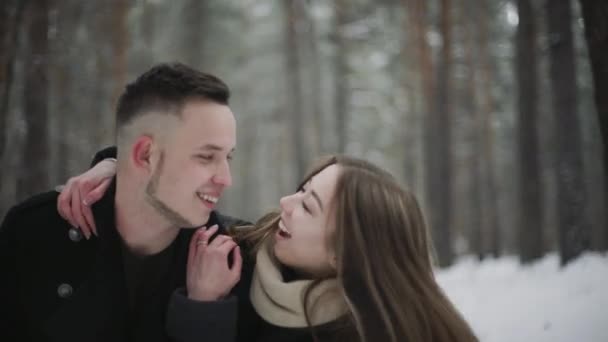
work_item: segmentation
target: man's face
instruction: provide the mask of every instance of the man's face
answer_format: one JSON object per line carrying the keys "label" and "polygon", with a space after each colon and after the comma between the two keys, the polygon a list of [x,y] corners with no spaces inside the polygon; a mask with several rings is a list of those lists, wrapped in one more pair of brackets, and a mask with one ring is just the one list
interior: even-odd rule
{"label": "man's face", "polygon": [[211,212],[215,207],[224,189],[232,184],[229,162],[236,144],[236,125],[234,117],[229,107],[206,101],[191,101],[183,107],[181,119],[163,147],[146,189],[147,201],[161,215],[173,225],[181,228],[202,226],[207,222]]}

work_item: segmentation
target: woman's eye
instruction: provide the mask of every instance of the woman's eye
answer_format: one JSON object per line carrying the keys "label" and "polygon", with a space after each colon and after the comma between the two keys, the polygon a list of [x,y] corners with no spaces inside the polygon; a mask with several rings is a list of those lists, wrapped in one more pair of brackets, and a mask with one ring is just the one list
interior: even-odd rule
{"label": "woman's eye", "polygon": [[302,206],[307,213],[311,214],[311,212],[309,208],[305,203],[305,202],[302,201]]}

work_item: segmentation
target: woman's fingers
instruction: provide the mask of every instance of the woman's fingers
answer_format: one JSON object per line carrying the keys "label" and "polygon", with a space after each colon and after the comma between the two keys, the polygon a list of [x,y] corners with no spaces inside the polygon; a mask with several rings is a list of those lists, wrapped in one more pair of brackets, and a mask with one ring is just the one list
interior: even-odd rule
{"label": "woman's fingers", "polygon": [[[205,230],[200,230],[195,233],[190,242],[188,259],[187,288],[189,298],[197,300],[216,300],[228,294],[235,284],[239,281],[243,263],[240,249],[234,240],[230,236],[224,235],[216,235],[218,229],[217,224]],[[231,252],[233,261],[231,267],[228,263],[228,257]]]}
{"label": "woman's fingers", "polygon": [[228,262],[228,256],[232,251],[232,265],[228,266],[233,282],[233,286],[240,277],[241,270],[242,266],[242,258],[240,252],[240,248],[236,242],[230,238],[217,247],[218,251]]}
{"label": "woman's fingers", "polygon": [[80,228],[81,232],[84,234],[87,239],[89,239],[91,235],[91,232],[86,222],[82,213],[81,206],[81,200],[80,191],[77,185],[72,191],[72,195],[71,206],[73,215],[73,219],[76,223],[76,226]]}
{"label": "woman's fingers", "polygon": [[80,202],[81,210],[81,211],[87,226],[90,231],[97,236],[97,232],[93,215],[91,208],[86,204],[84,200]]}
{"label": "woman's fingers", "polygon": [[218,225],[214,225],[209,228],[208,228],[201,234],[200,235],[196,244],[196,252],[201,255],[203,254],[197,252],[204,252],[205,249],[209,243],[209,240],[214,233],[218,230]]}
{"label": "woman's fingers", "polygon": [[[225,237],[224,241],[220,243],[216,246],[217,250],[223,255],[228,255],[231,250],[237,246],[236,242],[230,237],[224,235],[224,236],[221,237]],[[218,236],[217,240],[220,236]]]}
{"label": "woman's fingers", "polygon": [[109,178],[105,179],[98,185],[92,190],[86,194],[83,200],[83,203],[89,206],[95,203],[102,198],[112,181],[112,178]]}
{"label": "woman's fingers", "polygon": [[[216,247],[219,254],[222,257],[224,265],[224,270],[227,271],[227,282],[231,289],[237,282],[240,278],[242,267],[242,257],[240,253],[240,248],[237,244],[232,238],[228,237],[228,239],[223,242]],[[232,258],[232,266],[228,265],[228,256],[231,252],[233,253]]]}
{"label": "woman's fingers", "polygon": [[192,236],[191,240],[189,244],[188,261],[188,268],[189,268],[194,265],[194,262],[197,250],[197,244],[202,235],[205,231],[205,227],[197,229],[197,230]]}
{"label": "woman's fingers", "polygon": [[71,181],[68,181],[62,190],[58,198],[58,210],[61,216],[67,221],[74,227],[78,226],[73,219],[71,208],[72,193],[72,185]]}
{"label": "woman's fingers", "polygon": [[69,222],[70,221],[68,217],[65,212],[66,202],[67,195],[65,190],[67,186],[65,185],[61,185],[63,186],[56,187],[56,189],[59,193],[59,195],[57,199],[57,210],[61,217],[65,220]]}
{"label": "woman's fingers", "polygon": [[100,162],[91,169],[80,175],[70,178],[66,184],[60,191],[57,201],[57,209],[60,215],[74,227],[78,227],[88,240],[93,232],[97,236],[97,231],[93,215],[90,206],[99,200],[107,190],[112,181],[112,177],[116,172],[115,160],[111,161],[104,160]]}
{"label": "woman's fingers", "polygon": [[230,236],[224,235],[217,235],[209,244],[210,247],[218,248],[225,243],[229,241],[232,241],[232,238]]}
{"label": "woman's fingers", "polygon": [[82,202],[81,191],[81,187],[86,187],[87,183],[82,183],[72,177],[62,189],[57,201],[57,209],[60,215],[72,225],[72,226],[80,229],[87,239],[89,239],[92,232],[96,232],[93,215],[89,207]]}
{"label": "woman's fingers", "polygon": [[240,279],[241,274],[242,270],[242,258],[240,250],[240,247],[237,245],[233,250],[233,263],[231,271],[233,277],[233,281],[235,285]]}
{"label": "woman's fingers", "polygon": [[93,232],[96,236],[98,235],[93,215],[90,206],[95,203],[100,199],[101,199],[112,181],[112,178],[106,178],[98,185],[91,190],[88,189],[89,185],[87,182],[83,182],[81,186],[82,190],[81,192],[82,196],[81,206],[82,206],[81,210],[89,230]]}

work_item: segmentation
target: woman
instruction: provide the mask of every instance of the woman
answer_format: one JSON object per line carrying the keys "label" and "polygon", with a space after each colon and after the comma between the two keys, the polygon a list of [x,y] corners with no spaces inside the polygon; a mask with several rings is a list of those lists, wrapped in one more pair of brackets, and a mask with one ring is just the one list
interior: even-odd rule
{"label": "woman", "polygon": [[[250,246],[256,262],[250,293],[252,304],[264,323],[252,341],[435,341],[477,341],[471,329],[441,290],[434,278],[428,229],[417,201],[411,193],[403,189],[389,173],[365,161],[345,156],[331,156],[320,161],[305,178],[297,192],[280,200],[280,212],[268,214],[252,227],[236,230],[235,237],[242,246]],[[199,255],[208,252],[214,242],[207,241],[214,230],[195,234],[191,247],[195,246],[188,270],[188,291],[208,290],[217,295],[213,299],[221,300],[221,294],[228,292],[233,283],[216,281],[229,276],[216,269],[208,278],[191,275],[214,258]],[[202,324],[196,318],[187,317],[191,325]],[[203,341],[205,336],[192,336],[192,341]],[[169,310],[169,316],[186,314]],[[218,305],[212,299],[209,305]],[[173,320],[185,317],[168,317]]]}

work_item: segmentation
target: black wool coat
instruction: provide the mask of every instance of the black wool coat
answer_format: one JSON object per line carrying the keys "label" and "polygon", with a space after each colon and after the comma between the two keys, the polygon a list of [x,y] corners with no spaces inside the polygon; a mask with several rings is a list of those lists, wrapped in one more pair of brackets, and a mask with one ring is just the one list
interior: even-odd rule
{"label": "black wool coat", "polygon": [[[97,341],[112,342],[129,341],[129,327],[128,302],[120,237],[114,225],[114,182],[103,198],[92,206],[99,237],[87,240],[57,213],[57,192],[48,192],[33,197],[9,210],[0,228],[0,341],[55,341],[70,342]],[[166,331],[166,312],[169,299],[174,291],[185,287],[188,247],[193,231],[182,229],[177,237],[174,256],[169,271],[169,281],[165,286],[149,285],[152,290],[138,319],[147,327],[143,341],[172,341]],[[233,300],[238,306],[238,327],[231,323],[229,334],[241,341],[247,341],[257,319],[248,317],[253,312],[248,298],[251,270],[246,262],[241,280],[233,290]],[[233,224],[238,224],[238,220],[212,212],[208,225],[218,224],[221,232]],[[210,327],[200,341],[214,341],[216,332]],[[222,330],[222,336],[226,336],[226,331]]]}

